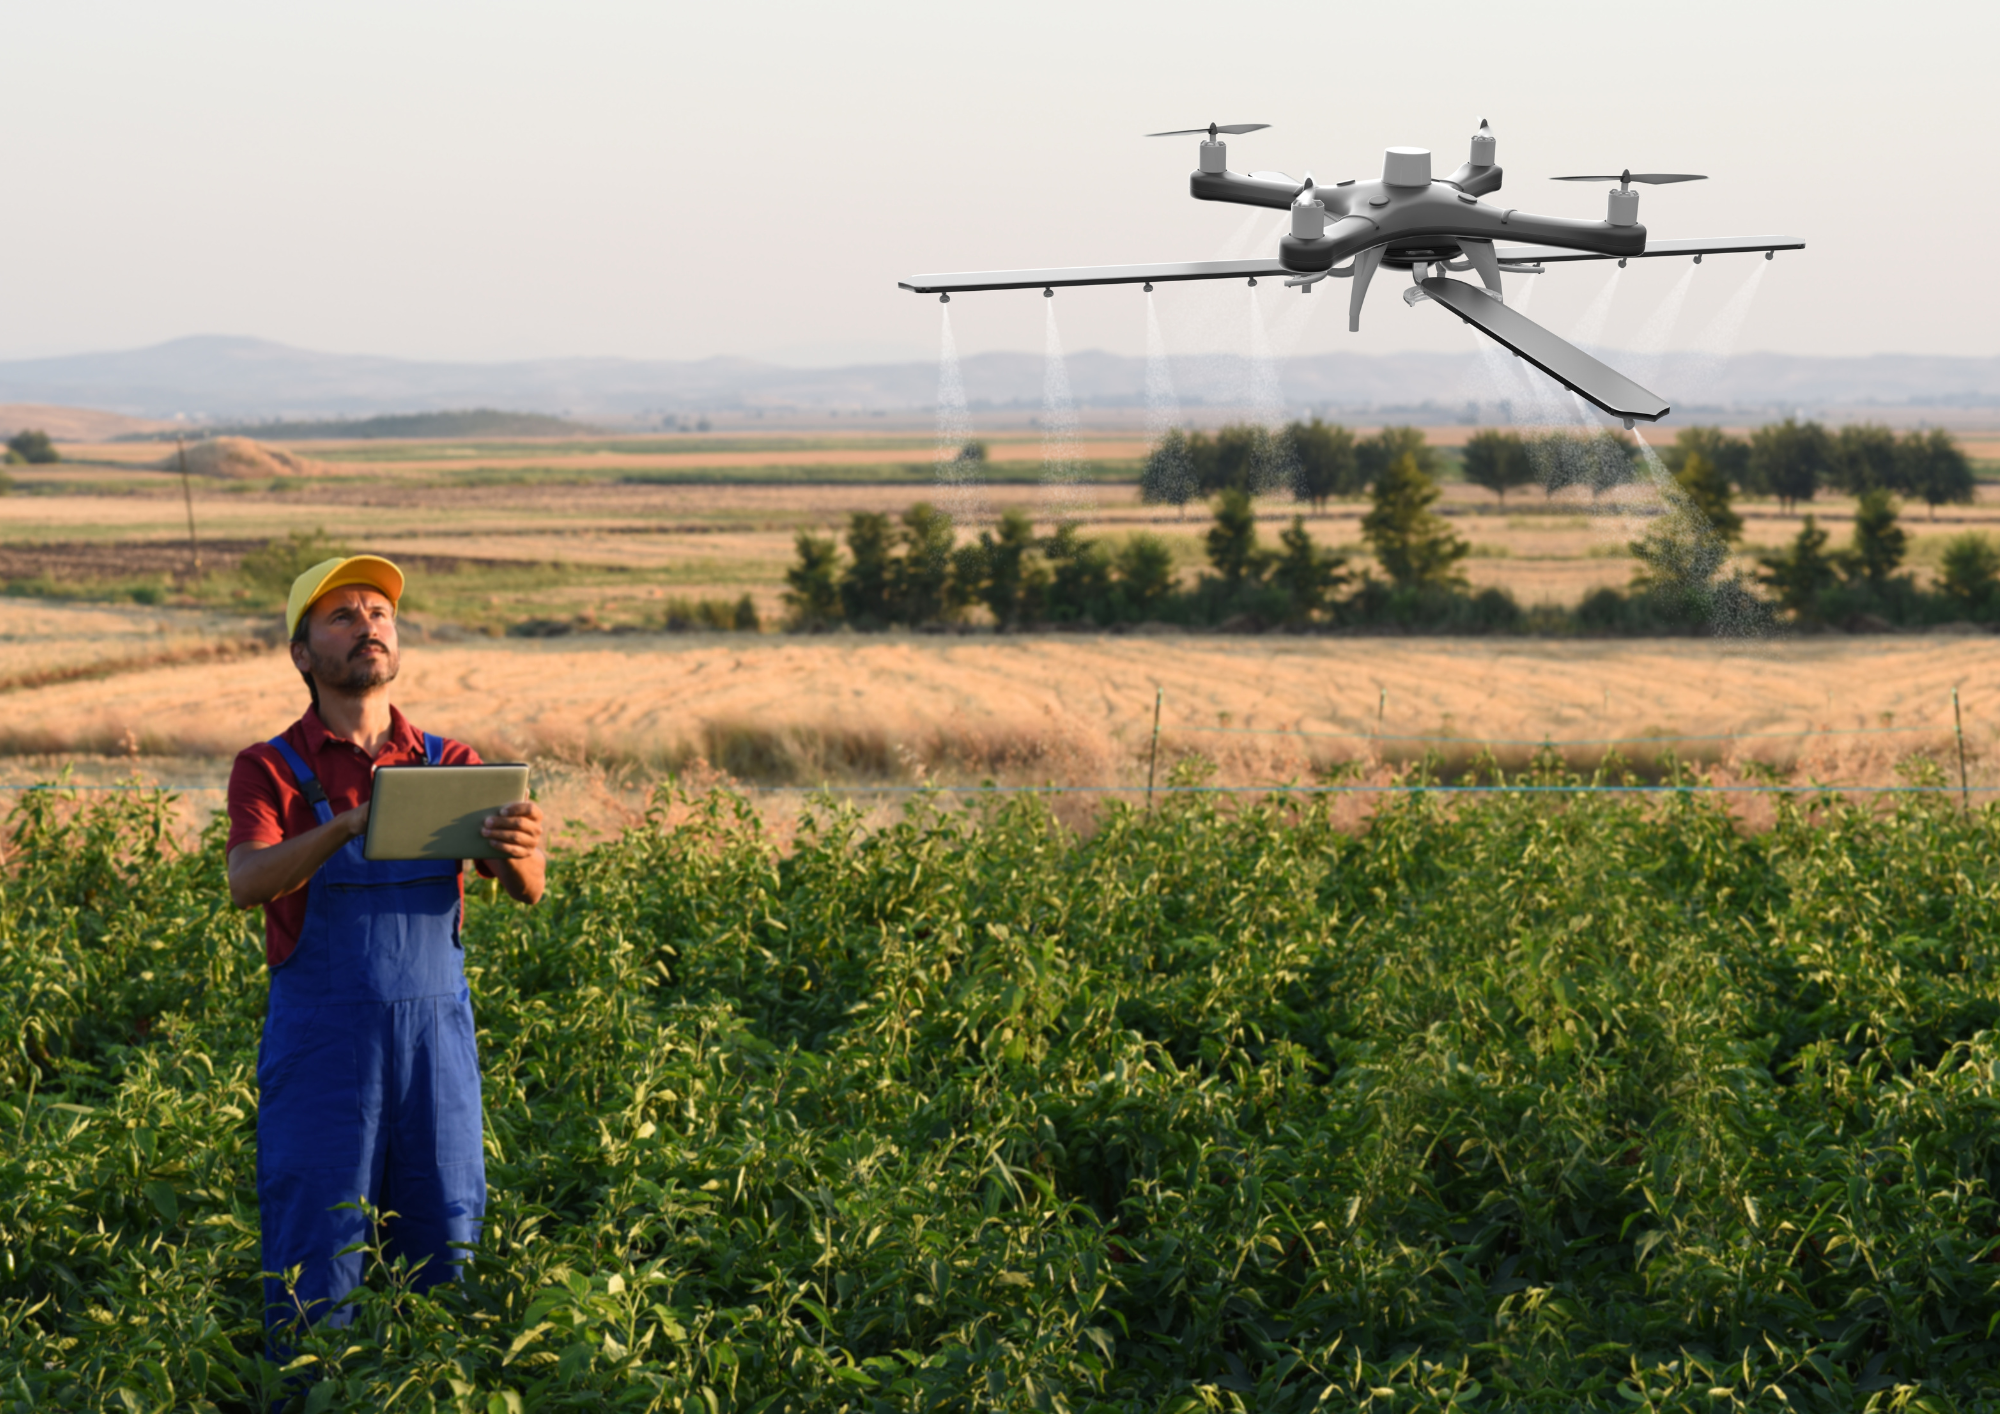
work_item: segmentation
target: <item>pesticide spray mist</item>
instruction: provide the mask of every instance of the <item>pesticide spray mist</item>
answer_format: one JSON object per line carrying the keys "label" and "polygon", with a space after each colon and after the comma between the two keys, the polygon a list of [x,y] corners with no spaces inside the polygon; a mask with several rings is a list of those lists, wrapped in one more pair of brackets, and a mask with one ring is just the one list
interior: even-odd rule
{"label": "pesticide spray mist", "polygon": [[936,477],[942,506],[960,525],[984,516],[986,508],[980,477],[981,463],[970,452],[970,423],[959,360],[957,355],[949,308],[943,305],[937,399]]}

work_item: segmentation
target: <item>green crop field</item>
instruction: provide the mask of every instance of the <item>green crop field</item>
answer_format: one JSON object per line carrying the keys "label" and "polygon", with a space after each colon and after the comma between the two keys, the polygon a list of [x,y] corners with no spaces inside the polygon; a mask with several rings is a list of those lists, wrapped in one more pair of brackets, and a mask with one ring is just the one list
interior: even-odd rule
{"label": "green crop field", "polygon": [[[1995,1176],[2000,1157],[1999,812],[1960,813],[1955,797],[1784,797],[1770,830],[1748,833],[1708,797],[1404,796],[1354,834],[1310,804],[1111,806],[1079,837],[1028,798],[968,818],[926,804],[874,834],[822,803],[783,852],[731,796],[660,797],[647,827],[554,864],[551,898],[534,912],[473,898],[466,939],[486,1075],[491,1222],[474,1280],[419,1298],[378,1268],[355,1326],[299,1345],[289,1393],[302,1409],[656,1410],[1977,1409],[2000,1401]],[[259,1356],[253,1078],[265,985],[250,919],[226,907],[218,842],[177,854],[158,801],[72,804],[42,793],[14,812],[0,889],[7,1050],[0,1102],[0,1404],[35,1409],[254,1409],[281,1388]]]}

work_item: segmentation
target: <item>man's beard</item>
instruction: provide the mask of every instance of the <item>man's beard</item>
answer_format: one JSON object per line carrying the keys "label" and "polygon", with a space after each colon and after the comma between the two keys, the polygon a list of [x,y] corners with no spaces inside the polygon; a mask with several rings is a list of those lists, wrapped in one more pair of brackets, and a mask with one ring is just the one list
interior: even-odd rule
{"label": "man's beard", "polygon": [[[322,689],[345,694],[388,684],[395,679],[399,670],[399,656],[395,649],[379,640],[371,639],[357,646],[344,656],[326,656],[309,650],[311,675]],[[364,651],[371,645],[383,648],[382,654],[369,654]]]}

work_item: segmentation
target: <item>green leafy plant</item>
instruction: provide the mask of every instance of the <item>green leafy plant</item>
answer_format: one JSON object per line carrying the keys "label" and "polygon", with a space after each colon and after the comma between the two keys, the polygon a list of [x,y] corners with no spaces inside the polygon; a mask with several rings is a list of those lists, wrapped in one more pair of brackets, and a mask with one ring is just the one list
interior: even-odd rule
{"label": "green leafy plant", "polygon": [[[1115,804],[1078,834],[1029,797],[960,815],[925,800],[877,829],[829,800],[810,804],[781,852],[747,801],[666,791],[623,838],[555,860],[550,898],[532,912],[470,895],[464,932],[483,1062],[491,1207],[471,1280],[422,1295],[373,1247],[353,1327],[299,1338],[285,1370],[262,1360],[254,1189],[255,1061],[265,982],[252,919],[226,905],[219,832],[188,854],[175,849],[166,799],[32,793],[9,818],[0,935],[4,941],[0,1328],[8,1400],[32,1408],[663,1410],[1729,1408],[1976,1408],[2000,1398],[2000,1295],[1993,1282],[2000,1030],[1988,955],[2000,912],[2000,815],[1933,795],[1857,803],[1818,790],[1780,796],[1763,832],[1696,796],[1400,797],[1355,831],[1313,802],[1169,795],[1152,811]],[[1520,784],[1578,785],[1557,760],[1541,760]],[[1165,776],[1200,784],[1194,757]]]}

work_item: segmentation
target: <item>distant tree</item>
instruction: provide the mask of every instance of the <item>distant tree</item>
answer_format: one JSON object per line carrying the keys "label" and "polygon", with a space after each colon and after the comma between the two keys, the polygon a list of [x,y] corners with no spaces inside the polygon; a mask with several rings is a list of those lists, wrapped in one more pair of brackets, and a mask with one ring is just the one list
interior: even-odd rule
{"label": "distant tree", "polygon": [[1941,429],[1934,429],[1928,432],[1911,431],[1898,443],[1896,460],[1900,482],[1909,493],[1924,499],[1934,520],[1937,505],[1967,503],[1975,499],[1976,481],[1969,461],[1953,435]]}
{"label": "distant tree", "polygon": [[1250,494],[1239,488],[1228,488],[1217,496],[1214,508],[1214,521],[1205,538],[1207,556],[1222,583],[1232,589],[1261,577],[1267,555],[1260,548]]}
{"label": "distant tree", "polygon": [[1671,618],[1698,621],[1705,619],[1716,592],[1717,579],[1729,561],[1729,547],[1723,539],[1678,517],[1664,516],[1656,519],[1641,539],[1630,543],[1629,549],[1639,564],[1631,584],[1634,591],[1650,594],[1667,607]]}
{"label": "distant tree", "polygon": [[1938,587],[1970,617],[1987,618],[2000,604],[2000,549],[1983,533],[1969,531],[1950,538],[1944,549]]}
{"label": "distant tree", "polygon": [[1909,491],[1900,476],[1897,440],[1891,428],[1878,424],[1850,424],[1839,429],[1832,437],[1829,480],[1838,488],[1860,497],[1872,490]]}
{"label": "distant tree", "polygon": [[1750,447],[1748,442],[1711,425],[1681,428],[1673,442],[1660,451],[1661,457],[1668,470],[1677,475],[1682,469],[1686,458],[1693,453],[1701,454],[1720,475],[1744,494],[1757,494],[1767,489],[1758,484],[1750,469]]}
{"label": "distant tree", "polygon": [[1853,576],[1877,591],[1883,588],[1905,557],[1908,537],[1898,523],[1898,511],[1895,499],[1889,491],[1878,486],[1862,494],[1854,522],[1853,541],[1848,560]]}
{"label": "distant tree", "polygon": [[786,571],[783,598],[789,610],[791,626],[803,629],[821,628],[837,622],[841,616],[842,608],[837,545],[831,537],[820,537],[801,529],[795,539],[796,562]]}
{"label": "distant tree", "polygon": [[888,515],[874,512],[853,512],[846,537],[850,560],[838,583],[843,616],[858,628],[880,628],[896,621],[894,598],[894,532]]}
{"label": "distant tree", "polygon": [[1548,497],[1567,487],[1581,486],[1590,490],[1594,500],[1606,490],[1628,483],[1634,475],[1634,447],[1608,430],[1584,436],[1562,432],[1545,433],[1525,443],[1535,480],[1541,482]]}
{"label": "distant tree", "polygon": [[1791,544],[1784,550],[1760,554],[1759,580],[1774,591],[1780,606],[1791,611],[1803,621],[1812,621],[1818,617],[1819,597],[1842,577],[1841,556],[1827,552],[1828,533],[1817,525],[1814,517],[1808,514],[1801,529]]}
{"label": "distant tree", "polygon": [[731,626],[735,631],[756,633],[762,629],[761,620],[752,596],[747,591],[739,599],[734,607]]}
{"label": "distant tree", "polygon": [[1280,437],[1279,459],[1290,474],[1294,498],[1311,502],[1316,511],[1322,509],[1329,498],[1351,494],[1360,488],[1359,467],[1353,435],[1343,426],[1324,423],[1316,415],[1307,422],[1294,421],[1286,426]]}
{"label": "distant tree", "polygon": [[1078,525],[1068,521],[1058,526],[1054,534],[1042,543],[1042,553],[1050,568],[1051,580],[1048,592],[1048,615],[1052,620],[1072,622],[1091,621],[1106,622],[1113,618],[1112,605],[1113,562],[1111,554],[1101,542],[1083,538]]}
{"label": "distant tree", "polygon": [[1414,455],[1406,453],[1398,457],[1374,482],[1371,508],[1360,524],[1362,533],[1390,580],[1399,587],[1425,585],[1458,586],[1466,583],[1456,566],[1470,551],[1470,546],[1452,532],[1447,523],[1430,509],[1441,493],[1432,479],[1421,470]]}
{"label": "distant tree", "polygon": [[1215,433],[1212,456],[1195,461],[1200,491],[1205,495],[1229,489],[1237,489],[1254,495],[1277,484],[1280,479],[1278,447],[1268,430],[1255,424],[1239,423],[1224,426]]}
{"label": "distant tree", "polygon": [[1506,491],[1533,483],[1536,479],[1535,469],[1524,441],[1519,434],[1495,429],[1487,429],[1474,434],[1467,442],[1463,451],[1464,476],[1467,481],[1495,493],[1504,509]]}
{"label": "distant tree", "polygon": [[1828,479],[1832,468],[1833,444],[1822,425],[1788,418],[1783,423],[1763,425],[1751,436],[1751,472],[1765,488],[1779,499],[1782,509],[1794,509],[1799,501],[1812,501],[1821,482]]}
{"label": "distant tree", "polygon": [[1271,564],[1270,582],[1286,593],[1293,621],[1305,621],[1330,606],[1335,591],[1350,578],[1346,570],[1346,557],[1334,550],[1316,545],[1306,528],[1303,518],[1295,516],[1291,525],[1279,534],[1280,550]]}
{"label": "distant tree", "polygon": [[1038,619],[1043,611],[1043,596],[1048,572],[1034,555],[1035,537],[1029,518],[1019,508],[1009,508],[1002,515],[996,533],[982,530],[976,545],[965,547],[958,575],[965,584],[977,586],[976,593],[1003,631]]}
{"label": "distant tree", "polygon": [[1183,509],[1197,493],[1199,478],[1196,470],[1194,450],[1190,436],[1177,428],[1169,428],[1149,452],[1141,474],[1140,491],[1142,503],[1169,504]]}
{"label": "distant tree", "polygon": [[1729,482],[1701,452],[1691,451],[1683,460],[1674,481],[1694,511],[1698,512],[1717,536],[1725,540],[1734,540],[1741,536],[1743,525],[1741,517],[1733,511]]}
{"label": "distant tree", "polygon": [[988,460],[989,452],[988,444],[982,440],[967,440],[958,450],[954,460],[960,463],[983,464]]}
{"label": "distant tree", "polygon": [[1174,589],[1176,580],[1173,549],[1162,537],[1145,532],[1137,532],[1127,538],[1114,555],[1113,566],[1120,603],[1127,617],[1138,621],[1149,617]]}
{"label": "distant tree", "polygon": [[1435,480],[1440,470],[1438,454],[1428,443],[1420,429],[1405,426],[1381,428],[1375,435],[1356,443],[1357,473],[1360,486],[1373,486],[1400,457],[1409,456],[1422,476]]}
{"label": "distant tree", "polygon": [[1586,470],[1585,480],[1595,500],[1604,492],[1631,483],[1635,478],[1640,458],[1637,447],[1620,434],[1608,429],[1601,430],[1579,440]]}
{"label": "distant tree", "polygon": [[61,456],[48,434],[42,430],[27,429],[17,433],[6,442],[7,462],[19,464],[53,464],[61,461]]}
{"label": "distant tree", "polygon": [[902,552],[892,563],[891,594],[894,618],[909,625],[933,623],[954,617],[965,601],[953,581],[952,570],[955,535],[952,518],[929,503],[921,501],[902,513],[899,539]]}

